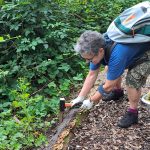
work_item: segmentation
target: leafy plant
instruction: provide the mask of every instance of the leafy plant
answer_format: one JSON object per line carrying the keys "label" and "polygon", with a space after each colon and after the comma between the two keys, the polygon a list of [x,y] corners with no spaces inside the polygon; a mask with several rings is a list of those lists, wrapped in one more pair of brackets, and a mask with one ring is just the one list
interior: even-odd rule
{"label": "leafy plant", "polygon": [[[45,116],[47,116],[52,113],[52,112],[57,114],[58,106],[58,101],[54,98],[50,100],[46,99],[43,97],[38,95],[34,96],[34,97],[30,95],[30,84],[24,78],[20,78],[18,81],[16,89],[14,89],[10,90],[10,95],[12,103],[8,102],[8,103],[1,104],[1,111],[0,116],[2,120],[1,119],[0,130],[0,134],[2,138],[0,138],[0,142],[4,144],[0,145],[0,149],[21,149],[22,147],[27,148],[34,146],[38,146],[42,144],[47,142],[45,135],[43,135],[43,133],[46,129],[52,125],[52,121],[53,120],[49,121],[44,120]],[[9,107],[9,109],[6,108]]]}
{"label": "leafy plant", "polygon": [[100,32],[106,32],[107,27],[118,14],[125,9],[143,0],[115,0],[109,1],[105,0],[83,0],[85,1],[74,0],[12,0],[0,1],[0,24],[1,28],[0,35],[0,53],[2,57],[0,57],[0,115],[1,120],[0,125],[0,149],[23,149],[21,148],[27,149],[32,147],[41,145],[45,141],[44,131],[57,119],[50,114],[56,115],[58,111],[58,99],[61,97],[69,97],[72,92],[76,91],[80,88],[88,70],[88,68],[78,55],[73,52],[73,46],[81,33],[86,30],[96,30]]}

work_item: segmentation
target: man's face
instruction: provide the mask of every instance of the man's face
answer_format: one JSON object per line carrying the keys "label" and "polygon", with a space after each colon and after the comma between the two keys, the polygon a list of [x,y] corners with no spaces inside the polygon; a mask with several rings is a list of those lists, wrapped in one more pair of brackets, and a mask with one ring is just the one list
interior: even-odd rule
{"label": "man's face", "polygon": [[84,53],[80,56],[85,59],[87,63],[92,62],[94,64],[96,64],[100,62],[104,56],[104,51],[102,47],[101,50],[100,48],[97,54],[91,53],[93,52],[89,53]]}

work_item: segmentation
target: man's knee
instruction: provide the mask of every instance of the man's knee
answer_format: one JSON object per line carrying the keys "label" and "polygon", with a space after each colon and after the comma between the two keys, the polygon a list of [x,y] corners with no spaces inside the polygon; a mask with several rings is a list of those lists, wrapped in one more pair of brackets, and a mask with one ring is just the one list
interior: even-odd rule
{"label": "man's knee", "polygon": [[128,71],[126,78],[126,85],[132,88],[139,89],[145,85],[147,77],[149,76],[150,72],[150,61],[146,61],[140,64]]}

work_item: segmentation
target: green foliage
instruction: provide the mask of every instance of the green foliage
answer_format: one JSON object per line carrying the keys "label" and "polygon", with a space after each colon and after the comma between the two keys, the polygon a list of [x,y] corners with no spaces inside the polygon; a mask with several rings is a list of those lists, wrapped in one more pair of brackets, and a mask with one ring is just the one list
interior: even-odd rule
{"label": "green foliage", "polygon": [[114,18],[119,14],[125,9],[129,7],[133,6],[133,5],[143,1],[143,0],[102,0],[82,0],[84,1],[76,0],[57,0],[63,6],[66,8],[69,8],[70,13],[69,18],[72,22],[74,18],[74,21],[77,23],[75,24],[83,30],[80,31],[85,30],[90,30],[88,29],[95,30],[96,30],[103,33],[106,32],[107,28]]}
{"label": "green foliage", "polygon": [[[8,86],[14,87],[16,83],[13,81],[20,77],[25,76],[28,80],[32,82],[32,87],[33,92],[41,88],[39,87],[44,87],[43,90],[38,90],[42,93],[47,95],[51,97],[59,95],[51,91],[47,85],[52,82],[55,82],[56,86],[56,91],[59,91],[59,84],[62,77],[68,80],[72,80],[69,76],[75,76],[76,74],[75,68],[79,70],[83,73],[84,71],[81,66],[78,62],[79,58],[71,51],[73,48],[73,43],[75,42],[75,38],[78,33],[78,28],[72,25],[68,19],[69,12],[65,8],[61,8],[55,1],[48,0],[40,1],[42,0],[34,1],[22,1],[20,0],[7,3],[2,6],[0,15],[1,19],[0,24],[2,28],[1,44],[0,46],[1,50],[0,53],[4,55],[0,60],[1,64],[0,68],[5,71],[8,71],[8,75],[6,76],[5,83]],[[68,91],[70,84],[66,84],[68,85]],[[13,78],[14,80],[10,80]],[[64,96],[68,96],[67,94]],[[72,81],[69,82],[72,83]]]}
{"label": "green foliage", "polygon": [[[51,126],[53,120],[49,121],[44,121],[43,118],[49,114],[50,114],[52,110],[56,113],[58,106],[58,100],[54,99],[49,100],[39,95],[34,96],[34,97],[30,95],[30,84],[24,78],[20,78],[18,81],[16,88],[11,90],[10,91],[11,102],[0,104],[0,116],[1,120],[0,127],[0,144],[0,149],[15,149],[28,148],[34,146],[36,147],[41,145],[42,144],[47,142],[46,137],[41,133]],[[8,108],[9,105],[9,110]]]}
{"label": "green foliage", "polygon": [[100,32],[105,32],[108,26],[115,17],[123,10],[143,0],[83,0],[85,1],[77,0],[13,0],[11,1],[7,0],[5,1],[0,1],[0,24],[1,28],[0,35],[0,101],[0,117],[1,121],[0,126],[0,149],[25,149],[41,145],[45,140],[45,136],[41,133],[50,126],[53,121],[45,121],[49,115],[53,118],[50,114],[57,114],[58,110],[58,101],[59,97],[69,97],[71,92],[80,87],[88,69],[84,62],[72,51],[74,44],[81,33],[86,30],[96,30]]}

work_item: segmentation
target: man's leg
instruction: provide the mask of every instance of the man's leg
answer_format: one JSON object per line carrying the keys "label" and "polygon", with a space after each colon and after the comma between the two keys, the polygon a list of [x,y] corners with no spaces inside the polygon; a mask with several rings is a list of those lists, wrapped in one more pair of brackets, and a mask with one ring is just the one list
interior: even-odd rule
{"label": "man's leg", "polygon": [[[142,63],[141,63],[137,65],[133,68],[128,71],[126,79],[127,90],[129,102],[129,108],[127,112],[118,123],[118,126],[124,128],[130,127],[132,125],[138,123],[138,103],[140,99],[141,93],[141,87],[143,87],[146,82],[146,80],[150,73],[150,50],[143,55],[143,57],[147,57],[148,59]],[[142,60],[142,57],[141,58]]]}
{"label": "man's leg", "polygon": [[141,89],[137,89],[127,86],[127,90],[129,102],[129,107],[132,109],[137,109],[138,107],[138,103],[140,99],[141,95]]}
{"label": "man's leg", "polygon": [[101,100],[108,102],[107,101],[115,100],[114,101],[120,100],[119,99],[124,96],[124,92],[122,88],[121,87],[122,78],[120,77],[118,80],[118,81],[111,93],[106,97]]}
{"label": "man's leg", "polygon": [[121,76],[118,80],[117,84],[115,85],[114,89],[121,89],[122,87],[121,86],[122,78]]}
{"label": "man's leg", "polygon": [[132,125],[138,123],[138,104],[140,99],[141,93],[141,89],[137,89],[127,86],[127,90],[129,102],[129,107],[126,113],[123,117],[118,123],[118,126],[124,128],[130,127]]}

